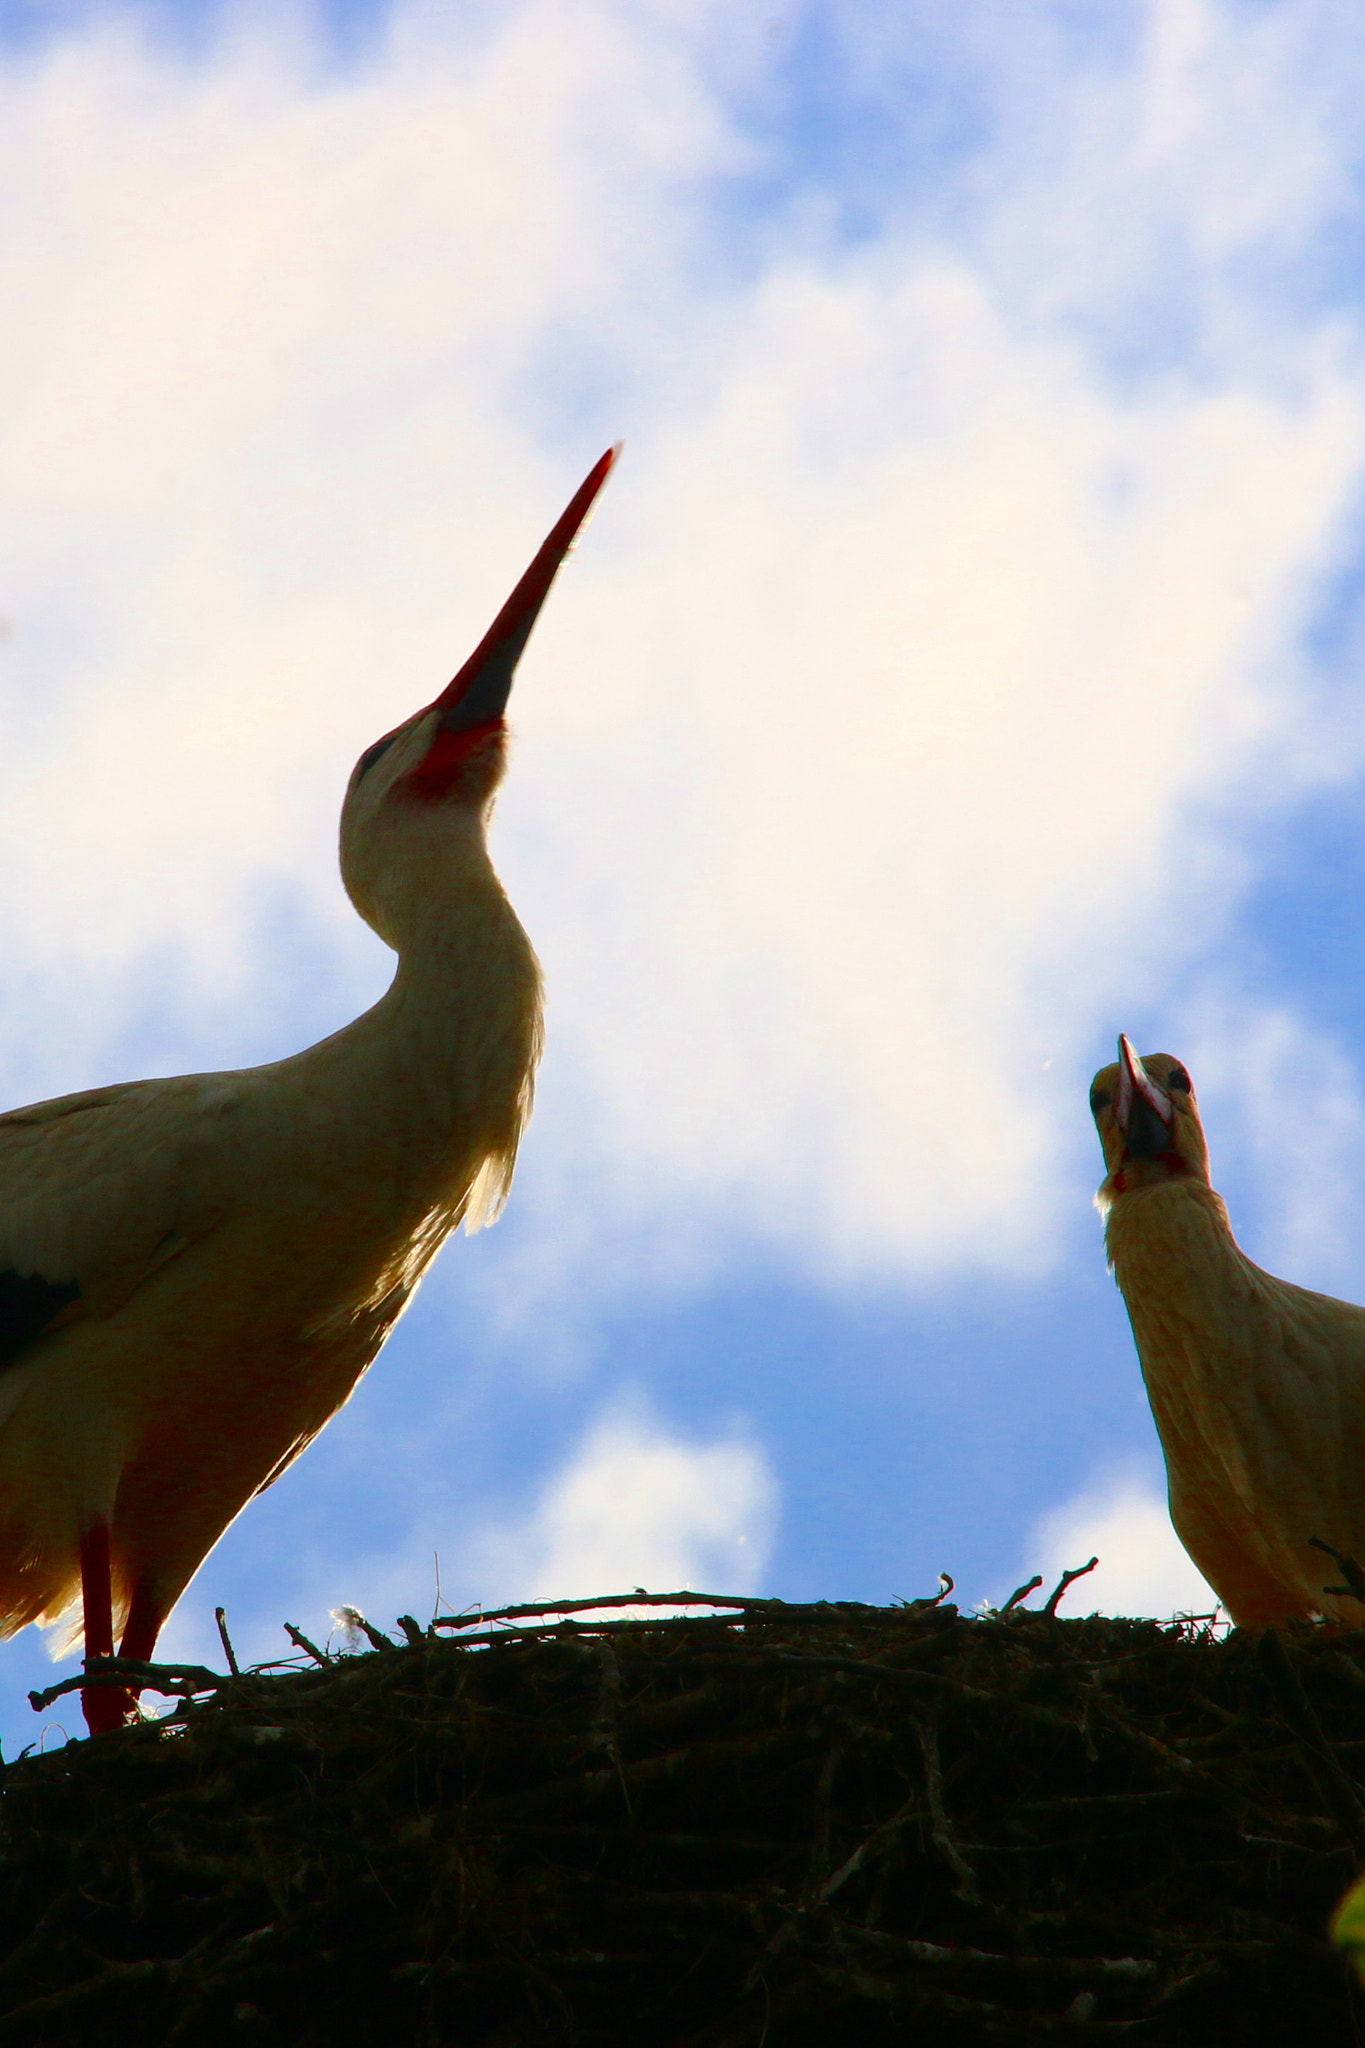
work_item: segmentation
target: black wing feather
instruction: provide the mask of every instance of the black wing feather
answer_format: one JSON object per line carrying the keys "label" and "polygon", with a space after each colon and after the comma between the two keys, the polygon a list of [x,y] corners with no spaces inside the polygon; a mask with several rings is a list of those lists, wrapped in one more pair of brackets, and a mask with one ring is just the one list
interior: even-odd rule
{"label": "black wing feather", "polygon": [[52,1282],[39,1275],[21,1275],[11,1269],[0,1270],[0,1368],[15,1363],[23,1352],[81,1292],[77,1281]]}

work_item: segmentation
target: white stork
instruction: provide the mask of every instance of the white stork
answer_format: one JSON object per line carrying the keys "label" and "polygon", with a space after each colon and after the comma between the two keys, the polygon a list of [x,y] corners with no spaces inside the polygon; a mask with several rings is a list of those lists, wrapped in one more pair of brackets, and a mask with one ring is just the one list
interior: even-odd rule
{"label": "white stork", "polygon": [[1110,1265],[1124,1297],[1167,1466],[1171,1518],[1181,1541],[1237,1625],[1261,1626],[1322,1612],[1332,1567],[1312,1542],[1365,1558],[1365,1309],[1278,1279],[1255,1265],[1236,1244],[1222,1199],[1210,1185],[1208,1153],[1190,1076],[1180,1061],[1164,1053],[1141,1058],[1122,1036],[1118,1061],[1096,1074],[1090,1098],[1108,1169],[1099,1193]]}
{"label": "white stork", "polygon": [[[149,1658],[164,1620],[207,1553],[247,1501],[280,1474],[352,1393],[448,1232],[495,1215],[508,1189],[541,1042],[540,978],[534,954],[489,862],[484,831],[505,760],[504,712],[516,665],[550,586],[613,462],[612,450],[593,467],[474,655],[436,699],[363,753],[351,776],[341,815],[341,875],[354,906],[399,957],[388,993],[357,1021],[305,1051],[262,1067],[100,1088],[0,1115],[0,1635],[63,1616],[80,1595],[86,1657],[120,1654]],[[131,1695],[113,1687],[87,1687],[82,1704],[92,1733],[120,1726],[132,1710]]]}

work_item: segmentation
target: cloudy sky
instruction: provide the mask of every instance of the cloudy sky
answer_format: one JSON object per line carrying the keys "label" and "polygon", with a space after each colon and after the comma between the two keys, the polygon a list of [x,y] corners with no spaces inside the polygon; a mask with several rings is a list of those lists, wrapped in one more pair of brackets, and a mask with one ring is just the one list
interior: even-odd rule
{"label": "cloudy sky", "polygon": [[[582,473],[613,439],[627,450],[524,661],[493,852],[549,978],[548,1055],[509,1210],[495,1230],[451,1245],[351,1406],[213,1553],[163,1640],[171,1654],[213,1655],[212,1606],[225,1604],[244,1657],[276,1655],[284,1619],[322,1635],[342,1601],[377,1619],[472,1602],[689,1582],[798,1597],[909,1598],[950,1570],[969,1604],[1102,1552],[1088,1604],[1164,1613],[1202,1598],[1163,1518],[1160,1456],[1091,1201],[1100,1166],[1085,1091],[1121,1029],[1190,1063],[1236,1228],[1253,1256],[1299,1282],[1365,1296],[1362,567],[1365,402],[1360,15],[1338,0],[971,0],[770,0],[347,0],[324,6],[0,2],[0,1098],[12,1104],[106,1081],[268,1060],[332,1031],[382,992],[392,959],[350,911],[335,873],[335,814],[354,755],[439,688],[468,653]],[[37,1730],[21,1692],[52,1669],[33,1631],[3,1650],[6,1753]]]}

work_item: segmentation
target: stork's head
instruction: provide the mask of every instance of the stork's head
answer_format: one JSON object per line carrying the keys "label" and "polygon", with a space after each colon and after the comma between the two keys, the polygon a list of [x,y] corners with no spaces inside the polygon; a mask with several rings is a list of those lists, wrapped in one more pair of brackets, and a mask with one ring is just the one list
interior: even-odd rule
{"label": "stork's head", "polygon": [[1104,1153],[1107,1176],[1101,1195],[1102,1203],[1132,1190],[1187,1176],[1209,1184],[1207,1150],[1190,1077],[1182,1062],[1165,1053],[1139,1057],[1127,1036],[1119,1036],[1119,1061],[1100,1070],[1093,1081],[1089,1098]]}
{"label": "stork's head", "polygon": [[616,448],[603,455],[569,503],[479,646],[438,697],[364,751],[352,772],[340,822],[342,879],[357,910],[390,945],[399,945],[413,893],[436,889],[455,861],[483,858],[483,837],[492,800],[504,768],[506,737],[504,714],[517,664],[551,585],[616,457]]}

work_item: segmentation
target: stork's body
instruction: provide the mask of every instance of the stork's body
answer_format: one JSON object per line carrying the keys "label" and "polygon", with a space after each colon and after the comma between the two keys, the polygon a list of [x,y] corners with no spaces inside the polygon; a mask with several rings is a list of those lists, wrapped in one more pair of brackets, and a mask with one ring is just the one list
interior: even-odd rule
{"label": "stork's body", "polygon": [[[502,713],[513,669],[555,572],[607,471],[607,456],[582,487],[484,643],[438,700],[361,756],[342,813],[342,870],[352,901],[400,956],[396,977],[382,1000],[350,1026],[294,1057],[259,1068],[96,1090],[0,1116],[0,1631],[62,1614],[82,1586],[87,1655],[108,1651],[120,1616],[125,1654],[149,1656],[162,1621],[209,1549],[246,1501],[284,1468],[350,1395],[448,1231],[494,1212],[509,1181],[540,1045],[539,977],[533,953],[489,863],[483,832],[504,756]],[[127,1698],[91,1688],[84,1697],[92,1728],[118,1725]]]}
{"label": "stork's body", "polygon": [[1185,1547],[1238,1625],[1261,1625],[1336,1608],[1323,1587],[1338,1575],[1310,1538],[1365,1557],[1365,1309],[1294,1285],[1262,1271],[1236,1245],[1222,1200],[1210,1185],[1206,1147],[1189,1076],[1168,1054],[1139,1059],[1125,1038],[1119,1062],[1096,1075],[1091,1099],[1109,1171],[1100,1191],[1109,1260],[1125,1300],[1167,1465],[1171,1519]]}

